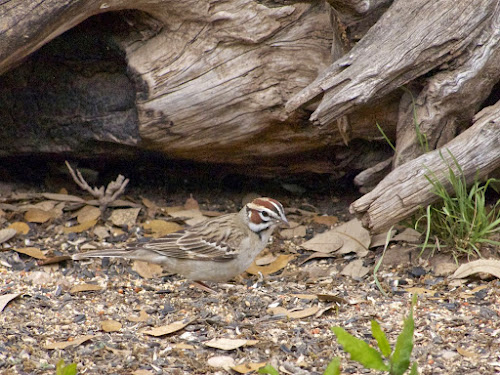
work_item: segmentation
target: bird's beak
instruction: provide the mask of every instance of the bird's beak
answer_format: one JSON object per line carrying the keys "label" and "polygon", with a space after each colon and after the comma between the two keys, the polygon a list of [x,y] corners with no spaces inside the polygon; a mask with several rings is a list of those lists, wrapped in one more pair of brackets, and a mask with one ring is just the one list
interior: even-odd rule
{"label": "bird's beak", "polygon": [[290,226],[290,225],[287,219],[285,218],[284,217],[281,221],[281,223],[285,226],[289,228]]}

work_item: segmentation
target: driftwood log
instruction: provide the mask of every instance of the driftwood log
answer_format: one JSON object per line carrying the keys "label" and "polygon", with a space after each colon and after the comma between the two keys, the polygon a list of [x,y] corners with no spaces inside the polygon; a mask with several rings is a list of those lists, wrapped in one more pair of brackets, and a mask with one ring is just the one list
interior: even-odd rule
{"label": "driftwood log", "polygon": [[374,124],[377,120],[386,125],[389,135],[395,132],[399,94],[389,96],[361,109],[350,117],[359,126],[348,133],[338,128],[318,128],[307,122],[307,110],[289,115],[283,107],[287,100],[310,82],[346,50],[332,7],[324,1],[263,2],[247,0],[221,1],[114,0],[102,3],[89,0],[56,1],[14,0],[0,4],[0,112],[0,156],[20,153],[70,153],[82,156],[131,153],[136,148],[158,151],[172,158],[246,166],[246,171],[270,176],[279,173],[334,173],[349,166],[364,169],[374,162],[367,155],[377,162],[388,156],[386,147],[357,147],[353,153],[344,144],[352,139],[373,139],[380,135]]}
{"label": "driftwood log", "polygon": [[[168,0],[113,0],[101,3],[90,0],[13,0],[0,3],[0,134],[0,156],[33,153],[62,153],[86,157],[98,155],[127,155],[139,149],[157,151],[173,159],[183,159],[231,166],[238,172],[271,176],[306,172],[336,174],[361,171],[355,180],[364,190],[378,183],[391,169],[395,170],[380,184],[387,189],[399,179],[411,181],[407,165],[422,171],[422,153],[439,148],[468,149],[468,136],[455,137],[470,126],[480,110],[500,100],[500,5],[498,0],[411,0],[331,0],[325,1],[191,0],[179,2]],[[355,213],[368,215],[367,225],[377,230],[402,217],[383,203],[384,210],[375,209],[385,190],[379,187],[352,206]],[[474,153],[461,153],[466,172],[472,176],[474,168],[482,168],[481,174],[500,166],[494,155],[486,165],[468,160]],[[476,125],[464,134],[484,134],[478,123],[497,124],[494,111],[489,110],[476,117]],[[426,195],[418,195],[419,199],[405,200],[404,211],[408,213],[429,200]],[[388,146],[385,136],[397,144],[394,155]],[[489,155],[493,139],[480,146]],[[428,166],[441,170],[439,157]]]}
{"label": "driftwood log", "polygon": [[428,182],[426,175],[432,179],[436,178],[444,184],[447,188],[451,188],[448,178],[450,167],[456,175],[460,175],[455,159],[463,172],[466,181],[470,183],[476,178],[484,177],[497,168],[500,162],[500,101],[493,106],[487,107],[477,114],[474,125],[465,131],[441,148],[420,156],[396,168],[379,183],[376,188],[352,204],[350,208],[351,212],[360,215],[365,226],[374,232],[380,232],[414,213],[419,207],[432,203],[437,200],[437,196],[432,192],[433,187]]}

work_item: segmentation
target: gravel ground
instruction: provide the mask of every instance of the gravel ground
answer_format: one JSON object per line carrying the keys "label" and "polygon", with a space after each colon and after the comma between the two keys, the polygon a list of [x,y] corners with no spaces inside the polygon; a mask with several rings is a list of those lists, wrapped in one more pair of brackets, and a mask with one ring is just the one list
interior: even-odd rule
{"label": "gravel ground", "polygon": [[[55,365],[61,357],[68,363],[77,362],[78,374],[237,374],[233,366],[271,362],[283,374],[322,374],[331,357],[341,356],[343,374],[375,373],[351,362],[336,341],[330,327],[341,326],[353,335],[375,345],[370,329],[370,319],[377,319],[394,345],[410,307],[411,293],[417,291],[420,295],[415,312],[415,346],[412,357],[422,374],[500,374],[500,282],[496,279],[451,280],[433,273],[433,261],[407,256],[412,252],[397,243],[377,275],[388,295],[384,296],[375,284],[372,269],[381,254],[381,248],[373,249],[362,261],[371,271],[365,276],[354,278],[340,274],[344,267],[355,259],[353,255],[306,260],[312,253],[299,247],[303,241],[327,229],[327,225],[312,223],[309,216],[295,216],[294,220],[306,226],[306,234],[287,239],[278,232],[263,257],[295,254],[281,271],[263,276],[246,274],[229,283],[210,285],[214,292],[207,292],[176,276],[164,273],[150,278],[133,263],[122,260],[62,261],[42,266],[33,257],[11,250],[12,247],[34,247],[42,250],[46,257],[60,256],[99,246],[104,240],[98,238],[97,225],[115,234],[105,240],[118,244],[144,235],[143,223],[152,218],[167,217],[161,207],[184,203],[188,195],[184,194],[167,201],[150,197],[148,201],[132,199],[141,210],[135,227],[114,228],[109,217],[87,230],[77,233],[63,231],[70,224],[76,224],[74,215],[76,208],[67,202],[60,206],[59,214],[42,223],[29,222],[29,231],[4,242],[0,257],[0,298],[10,294],[17,294],[0,313],[0,374],[55,374]],[[349,198],[339,200],[317,196],[313,199],[298,198],[277,196],[286,206],[313,210],[317,214],[336,215],[342,221],[348,218],[346,208]],[[49,200],[36,193],[4,197],[2,205],[2,229],[15,222],[26,222],[27,206]],[[233,212],[241,205],[241,196],[219,195],[216,200],[197,195],[202,210]],[[238,366],[239,373],[252,373],[243,366]],[[151,201],[157,205],[146,208]]]}

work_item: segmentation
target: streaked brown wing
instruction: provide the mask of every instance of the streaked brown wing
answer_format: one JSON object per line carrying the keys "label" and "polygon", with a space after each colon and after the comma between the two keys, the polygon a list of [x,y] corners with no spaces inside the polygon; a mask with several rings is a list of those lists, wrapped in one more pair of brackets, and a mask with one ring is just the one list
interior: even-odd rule
{"label": "streaked brown wing", "polygon": [[210,238],[208,240],[205,236],[200,237],[198,233],[192,233],[188,229],[168,235],[167,237],[155,239],[145,243],[138,244],[134,244],[132,248],[140,248],[156,252],[164,256],[181,259],[208,260],[222,262],[228,261],[235,258],[236,252],[227,244],[224,241]]}

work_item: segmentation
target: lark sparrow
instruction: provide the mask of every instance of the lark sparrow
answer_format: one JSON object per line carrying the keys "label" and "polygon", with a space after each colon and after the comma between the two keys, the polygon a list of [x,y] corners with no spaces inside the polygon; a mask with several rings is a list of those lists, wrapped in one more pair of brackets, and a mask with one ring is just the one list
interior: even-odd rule
{"label": "lark sparrow", "polygon": [[226,281],[242,273],[248,268],[259,253],[263,250],[275,228],[280,224],[288,225],[282,204],[273,199],[260,197],[247,204],[237,213],[228,214],[205,221],[191,227],[145,243],[129,243],[125,249],[96,250],[73,255],[72,260],[78,260],[94,257],[116,257],[150,262],[164,265],[170,271],[196,281]]}

